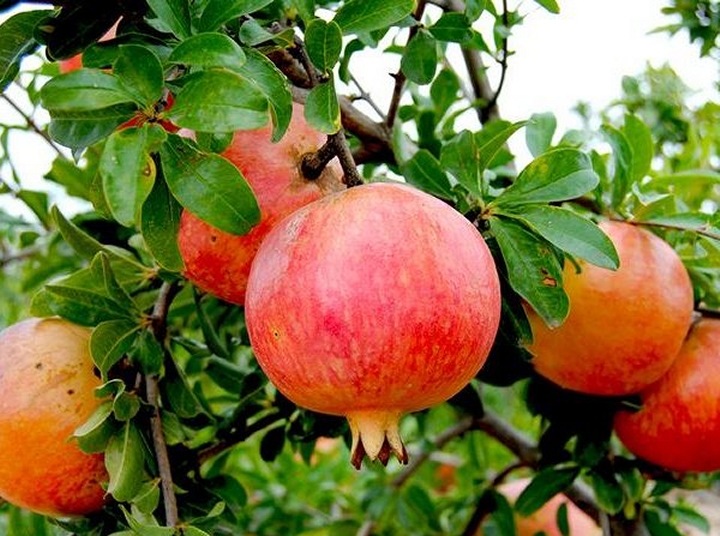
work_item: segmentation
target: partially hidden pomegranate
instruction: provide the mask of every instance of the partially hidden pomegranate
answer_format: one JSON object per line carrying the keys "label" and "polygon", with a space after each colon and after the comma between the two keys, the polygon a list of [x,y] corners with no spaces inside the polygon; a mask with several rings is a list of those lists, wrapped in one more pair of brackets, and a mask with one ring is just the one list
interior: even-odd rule
{"label": "partially hidden pomegranate", "polygon": [[294,103],[291,123],[283,138],[277,144],[271,141],[271,127],[235,132],[231,144],[223,155],[239,169],[253,190],[261,211],[261,221],[245,235],[234,235],[217,229],[186,210],[182,212],[178,240],[178,245],[185,264],[184,275],[199,288],[229,302],[243,306],[250,267],[261,241],[276,223],[295,210],[329,193],[343,189],[342,170],[337,160],[332,160],[317,179],[309,180],[300,172],[303,155],[318,150],[328,138],[314,129],[304,120],[304,106]]}
{"label": "partially hidden pomegranate", "polygon": [[0,334],[0,496],[14,505],[42,514],[57,517],[85,515],[103,508],[105,500],[104,484],[108,479],[102,454],[85,454],[72,439],[73,432],[87,420],[100,403],[93,392],[101,383],[95,373],[89,349],[90,330],[58,318],[30,318],[4,329]]}
{"label": "partially hidden pomegranate", "polygon": [[720,451],[717,447],[720,442],[720,319],[703,318],[692,329],[672,367],[661,379],[641,393],[642,407],[637,413],[622,411],[617,414],[615,422],[615,431],[626,447],[637,456],[667,469],[683,472],[708,472],[720,470]]}
{"label": "partially hidden pomegranate", "polygon": [[397,427],[402,414],[427,408],[450,398],[472,379],[484,363],[497,332],[501,305],[499,283],[494,261],[481,235],[462,215],[438,199],[403,184],[372,183],[333,194],[300,209],[277,225],[264,240],[251,269],[246,300],[246,320],[251,342],[260,365],[280,391],[300,406],[323,413],[347,416],[352,435],[351,462],[359,469],[365,456],[385,464],[393,453],[404,464],[408,457]]}
{"label": "partially hidden pomegranate", "polygon": [[593,395],[621,395],[638,392],[657,380],[670,368],[678,353],[691,324],[694,304],[692,283],[681,259],[669,244],[651,232],[626,222],[606,221],[599,224],[614,244],[620,260],[619,270],[613,271],[580,261],[581,272],[577,271],[573,263],[566,262],[563,279],[570,305],[569,315],[562,325],[553,329],[548,327],[536,313],[528,308],[528,317],[532,328],[533,342],[528,348],[533,355],[532,362],[538,373],[565,388]]}

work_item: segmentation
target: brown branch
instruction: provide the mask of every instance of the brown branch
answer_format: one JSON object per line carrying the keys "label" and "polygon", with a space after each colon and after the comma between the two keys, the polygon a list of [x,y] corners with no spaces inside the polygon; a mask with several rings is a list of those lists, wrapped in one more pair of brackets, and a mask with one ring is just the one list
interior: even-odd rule
{"label": "brown branch", "polygon": [[[403,91],[406,80],[406,77],[401,68],[393,76],[395,83],[394,88],[386,118],[386,124],[389,130],[392,130],[398,112]],[[421,21],[427,4],[427,0],[418,0],[413,16],[418,23],[410,28],[408,38],[408,44],[419,31]]]}
{"label": "brown branch", "polygon": [[2,97],[23,119],[28,127],[42,137],[58,155],[63,158],[67,158],[56,144],[44,130],[40,128],[28,114],[13,100],[5,93],[2,93]]}
{"label": "brown branch", "polygon": [[[158,375],[154,374],[145,378],[146,401],[152,407],[151,425],[152,440],[160,478],[162,491],[166,526],[171,527],[177,526],[179,520],[177,502],[175,494],[170,460],[166,441],[164,435],[160,410],[159,381]],[[156,340],[165,348],[165,339],[167,335],[167,326],[166,321],[168,310],[173,298],[180,288],[170,283],[163,283],[155,303],[150,320],[150,328]]]}
{"label": "brown branch", "polygon": [[198,465],[201,465],[232,448],[238,444],[244,441],[256,433],[261,431],[277,423],[285,418],[280,412],[274,412],[266,415],[249,425],[238,427],[236,432],[203,449],[198,452],[197,457]]}
{"label": "brown branch", "polygon": [[720,241],[720,234],[714,232],[710,230],[702,228],[690,228],[679,225],[671,224],[671,223],[647,221],[627,220],[617,218],[613,218],[614,220],[628,223],[632,225],[641,226],[654,227],[662,229],[682,231],[689,232],[693,232],[711,239]]}

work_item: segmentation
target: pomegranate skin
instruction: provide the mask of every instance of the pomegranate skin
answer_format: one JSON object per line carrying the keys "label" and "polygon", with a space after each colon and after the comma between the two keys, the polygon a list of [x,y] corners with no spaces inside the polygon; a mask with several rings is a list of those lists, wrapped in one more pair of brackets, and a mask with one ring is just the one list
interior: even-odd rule
{"label": "pomegranate skin", "polygon": [[606,221],[599,226],[614,243],[621,265],[616,272],[580,261],[582,272],[577,273],[572,263],[566,263],[563,275],[564,286],[570,301],[570,312],[564,323],[555,329],[548,328],[540,317],[528,307],[527,311],[533,334],[533,343],[527,347],[533,357],[532,363],[538,373],[565,388],[593,395],[623,395],[638,392],[657,380],[669,369],[678,353],[691,323],[693,311],[693,290],[689,276],[679,257],[669,244],[650,232],[630,223]]}
{"label": "pomegranate skin", "polygon": [[178,239],[178,245],[185,265],[184,276],[201,289],[231,303],[243,306],[250,267],[261,242],[276,223],[295,210],[329,193],[343,189],[342,170],[337,160],[332,160],[317,179],[307,180],[300,171],[301,160],[304,154],[317,151],[325,142],[327,137],[309,126],[305,120],[303,106],[294,103],[292,119],[285,135],[277,144],[271,141],[272,127],[235,132],[231,144],[223,155],[238,168],[254,191],[261,213],[261,221],[244,235],[234,235],[215,228],[186,210],[182,211]]}
{"label": "pomegranate skin", "polygon": [[56,318],[40,319],[32,318],[13,325],[0,332],[0,460],[0,496],[12,504],[41,514],[57,517],[85,515],[101,509],[105,501],[105,492],[102,486],[107,480],[103,454],[85,454],[71,438],[75,429],[85,422],[100,403],[93,391],[102,383],[94,374],[89,349],[90,330]]}
{"label": "pomegranate skin", "polygon": [[637,413],[622,411],[615,416],[615,432],[622,442],[634,455],[667,469],[682,472],[710,472],[720,470],[720,451],[717,447],[720,442],[720,320],[706,318],[701,320],[693,327],[676,360],[668,372],[658,381],[641,393],[642,407]]}
{"label": "pomegranate skin", "polygon": [[408,459],[397,430],[398,419],[405,413],[430,407],[452,397],[473,378],[485,361],[496,334],[500,317],[500,288],[494,261],[480,233],[460,214],[439,200],[403,184],[373,183],[325,197],[295,212],[272,230],[261,246],[251,270],[246,301],[246,320],[251,342],[259,363],[275,386],[298,405],[320,412],[347,416],[353,435],[353,465],[359,467],[365,454],[386,463],[391,449],[401,462]]}

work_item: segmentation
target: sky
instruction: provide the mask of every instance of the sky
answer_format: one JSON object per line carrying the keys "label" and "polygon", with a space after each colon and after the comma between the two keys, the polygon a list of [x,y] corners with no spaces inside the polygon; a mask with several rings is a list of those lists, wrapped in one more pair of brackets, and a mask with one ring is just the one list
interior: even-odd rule
{"label": "sky", "polygon": [[[602,108],[619,96],[622,76],[640,74],[648,63],[657,68],[668,62],[678,73],[683,80],[703,98],[717,98],[713,83],[719,79],[717,62],[708,58],[700,59],[698,46],[690,44],[685,33],[671,38],[666,33],[652,34],[653,29],[669,23],[672,19],[661,14],[661,10],[670,0],[558,0],[562,11],[559,15],[550,14],[531,0],[523,0],[518,9],[525,15],[524,23],[515,29],[509,46],[515,53],[510,57],[506,80],[499,102],[501,116],[512,121],[527,119],[534,112],[553,112],[558,118],[558,132],[580,125],[572,109],[582,99],[596,109]],[[42,178],[49,168],[55,153],[34,133],[14,136],[11,157],[25,186],[32,188],[45,187]],[[389,76],[377,76],[387,64],[371,63],[367,67],[372,73],[359,72],[358,77],[373,87],[373,81],[379,81],[377,100],[382,103],[391,87]],[[6,103],[0,100],[0,124],[17,123],[21,120]],[[511,146],[521,161],[525,150],[521,134],[511,139]],[[496,82],[499,71],[494,67],[488,74]],[[11,96],[22,105],[21,94],[12,91]],[[0,203],[8,205],[7,196],[0,196]],[[396,71],[396,66],[387,63],[388,72]]]}

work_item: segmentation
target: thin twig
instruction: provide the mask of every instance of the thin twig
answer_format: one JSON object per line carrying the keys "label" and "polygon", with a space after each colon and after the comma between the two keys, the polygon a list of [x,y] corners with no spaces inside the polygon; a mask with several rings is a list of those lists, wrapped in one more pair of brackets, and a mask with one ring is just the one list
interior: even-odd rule
{"label": "thin twig", "polygon": [[[166,441],[164,435],[160,410],[159,381],[158,375],[153,374],[145,378],[146,399],[152,409],[151,424],[152,439],[160,477],[165,515],[165,524],[169,527],[176,527],[179,521],[177,502],[175,494],[170,460]],[[157,341],[165,348],[164,342],[167,334],[167,326],[166,321],[168,310],[174,296],[178,290],[177,286],[170,283],[164,283],[161,287],[152,312],[150,328]]]}
{"label": "thin twig", "polygon": [[[393,76],[395,83],[394,88],[386,118],[386,124],[389,130],[392,130],[398,112],[403,91],[406,80],[406,77],[401,68]],[[427,0],[418,0],[416,8],[413,16],[418,23],[410,28],[408,38],[408,44],[419,30],[421,21],[427,4]]]}
{"label": "thin twig", "polygon": [[[501,69],[500,78],[496,89],[492,97],[486,107],[490,109],[496,108],[498,99],[502,91],[506,77],[508,66],[507,58],[509,53],[508,39],[507,35],[502,38],[502,44],[501,55],[499,61]],[[509,20],[508,15],[508,9],[507,0],[502,0],[503,8],[502,19],[504,27],[507,29]]]}
{"label": "thin twig", "polygon": [[350,74],[350,78],[353,83],[359,91],[359,97],[363,100],[377,113],[379,117],[384,119],[384,113],[377,104],[372,97],[370,93],[366,91],[356,78],[351,72]]}
{"label": "thin twig", "polygon": [[45,131],[39,127],[29,115],[12,99],[5,93],[2,93],[1,96],[24,120],[29,128],[41,136],[61,158],[67,158],[66,156]]}
{"label": "thin twig", "polygon": [[656,227],[661,229],[693,232],[711,239],[720,241],[720,234],[714,232],[703,228],[690,228],[665,222],[643,221],[626,220],[620,219],[614,219],[617,221],[625,222],[633,225],[640,226]]}

